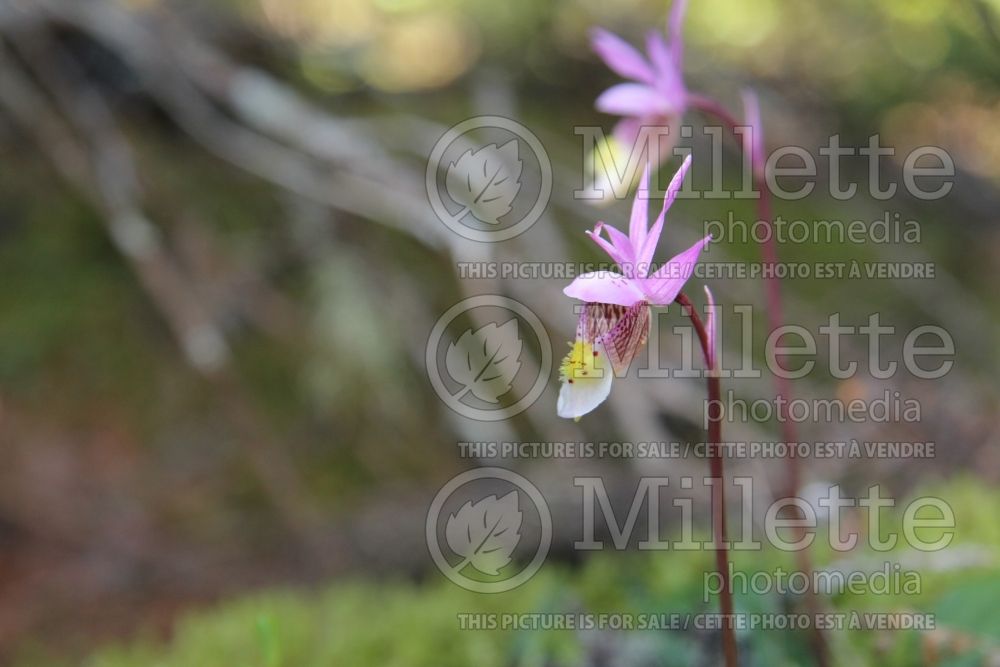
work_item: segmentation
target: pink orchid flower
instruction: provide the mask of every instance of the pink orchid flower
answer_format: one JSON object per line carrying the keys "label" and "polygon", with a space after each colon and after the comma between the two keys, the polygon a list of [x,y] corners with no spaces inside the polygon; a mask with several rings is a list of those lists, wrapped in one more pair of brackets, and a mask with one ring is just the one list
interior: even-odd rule
{"label": "pink orchid flower", "polygon": [[[662,231],[666,213],[679,191],[690,164],[690,155],[675,175],[667,189],[662,210],[652,227],[648,227],[648,199],[649,167],[645,170],[642,183],[633,204],[628,235],[600,221],[589,235],[623,271],[602,271],[582,274],[563,290],[566,295],[585,302],[578,322],[575,340],[560,369],[562,383],[556,411],[561,417],[578,419],[595,408],[608,397],[613,375],[625,372],[636,354],[646,342],[650,326],[650,306],[667,306],[673,302],[691,275],[700,253],[711,238],[706,236],[650,274],[651,263]],[[608,239],[603,238],[602,231],[607,231]]]}
{"label": "pink orchid flower", "polygon": [[[646,46],[648,58],[619,37],[603,29],[595,29],[592,34],[592,48],[612,70],[631,81],[613,86],[600,95],[594,104],[598,110],[623,117],[614,128],[614,137],[622,147],[632,150],[643,126],[668,127],[678,124],[688,105],[688,94],[684,84],[682,70],[683,47],[681,31],[687,0],[675,0],[671,10],[668,26],[670,37],[669,45],[660,32],[652,31],[647,35]],[[661,148],[658,164],[668,157],[672,145]]]}

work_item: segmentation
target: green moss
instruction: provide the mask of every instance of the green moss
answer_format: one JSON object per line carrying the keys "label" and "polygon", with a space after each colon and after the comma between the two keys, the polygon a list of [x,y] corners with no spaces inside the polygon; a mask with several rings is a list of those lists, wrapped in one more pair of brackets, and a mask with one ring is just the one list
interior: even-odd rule
{"label": "green moss", "polygon": [[[304,667],[338,665],[377,665],[381,667],[578,665],[597,642],[630,664],[683,665],[711,658],[714,645],[710,633],[687,631],[585,632],[532,629],[462,630],[459,614],[572,613],[626,612],[636,614],[713,612],[717,601],[703,601],[704,574],[711,566],[711,553],[670,551],[595,555],[577,570],[550,564],[524,586],[506,593],[493,595],[474,594],[437,579],[423,583],[349,581],[337,583],[322,592],[282,591],[258,594],[181,618],[169,643],[141,641],[99,652],[84,663],[88,667]],[[945,653],[946,665],[973,659],[1000,638],[1000,628],[991,612],[996,599],[1000,568],[990,563],[972,567],[928,567],[920,570],[923,589],[921,595],[846,595],[824,601],[827,611],[927,612],[935,614],[940,631],[970,638],[964,651]],[[957,517],[956,545],[995,553],[1000,541],[994,518],[1000,508],[1000,493],[970,479],[959,479],[922,492],[947,499]],[[835,654],[846,664],[877,662],[884,665],[908,665],[919,659],[925,634],[916,631],[878,632],[845,629],[829,635]],[[748,630],[739,633],[743,650],[759,664],[794,665],[809,661],[806,633]],[[764,550],[734,554],[734,568],[746,572],[792,567],[788,554]],[[777,594],[736,596],[737,612],[783,614],[790,602]],[[835,554],[817,552],[820,567],[835,568],[843,563]],[[882,563],[888,556],[860,550],[851,554],[852,564],[863,558]],[[35,660],[18,663],[23,667],[49,665]],[[899,548],[892,557],[911,553]]]}

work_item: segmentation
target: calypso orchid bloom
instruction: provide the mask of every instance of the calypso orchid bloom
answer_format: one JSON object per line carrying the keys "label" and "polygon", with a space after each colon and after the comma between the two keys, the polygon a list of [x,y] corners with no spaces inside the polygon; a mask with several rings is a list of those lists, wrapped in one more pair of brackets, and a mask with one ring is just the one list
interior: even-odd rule
{"label": "calypso orchid bloom", "polygon": [[[663,227],[666,213],[679,191],[690,164],[690,155],[675,175],[667,189],[662,210],[652,227],[648,227],[648,197],[649,167],[645,171],[642,183],[633,204],[628,235],[600,222],[588,233],[619,267],[623,272],[601,271],[582,274],[563,290],[566,295],[585,302],[578,321],[575,340],[560,369],[562,385],[556,410],[560,417],[578,419],[598,406],[609,396],[613,376],[625,372],[636,354],[646,342],[650,326],[650,306],[667,306],[673,302],[692,273],[701,251],[712,237],[706,236],[650,274],[649,270]],[[601,236],[606,230],[608,238]]]}
{"label": "calypso orchid bloom", "polygon": [[[677,127],[687,108],[689,96],[684,84],[682,70],[683,47],[681,31],[687,0],[674,0],[668,24],[669,44],[661,33],[651,30],[646,39],[647,57],[616,35],[599,28],[592,32],[592,48],[611,69],[631,82],[614,85],[597,98],[595,105],[599,111],[624,117],[614,127],[613,134],[618,151],[627,154],[632,151],[643,127],[663,128]],[[659,156],[650,156],[650,162],[657,165],[669,158],[674,139],[675,129],[669,136],[659,141]]]}

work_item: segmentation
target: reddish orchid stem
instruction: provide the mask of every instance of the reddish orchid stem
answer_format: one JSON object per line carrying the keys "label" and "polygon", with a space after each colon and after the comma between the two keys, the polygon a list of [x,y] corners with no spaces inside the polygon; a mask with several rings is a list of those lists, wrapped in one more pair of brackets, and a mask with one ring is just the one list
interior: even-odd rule
{"label": "reddish orchid stem", "polygon": [[[753,177],[760,196],[757,200],[757,216],[768,225],[770,232],[761,244],[762,259],[769,270],[765,272],[764,283],[769,327],[772,332],[784,324],[783,308],[780,281],[775,275],[774,270],[779,261],[776,239],[773,230],[773,217],[770,191],[763,174],[754,169]],[[694,94],[691,99],[692,105],[707,114],[716,118],[731,130],[742,147],[741,137],[735,130],[741,125],[725,108],[710,98]],[[798,442],[795,424],[787,418],[787,404],[791,394],[790,383],[787,377],[777,374],[775,379],[779,395],[786,400],[778,402],[779,419],[785,441],[791,443]],[[800,472],[797,458],[789,456],[789,491],[786,495],[790,497],[797,495],[800,481]]]}
{"label": "reddish orchid stem", "polygon": [[721,386],[715,353],[708,332],[697,311],[687,296],[681,293],[675,299],[690,319],[697,333],[707,366],[708,402],[708,424],[707,443],[711,448],[710,473],[713,479],[711,503],[713,538],[717,571],[723,583],[720,595],[720,606],[723,617],[722,630],[722,642],[726,667],[737,667],[737,647],[733,626],[733,610],[732,591],[728,565],[728,546],[726,534],[723,461],[720,445],[721,439],[722,413],[721,406]]}
{"label": "reddish orchid stem", "polygon": [[[763,262],[770,270],[765,272],[764,283],[769,328],[772,333],[784,324],[784,320],[780,281],[773,271],[779,260],[776,240],[773,231],[773,215],[771,193],[767,185],[764,173],[751,165],[755,186],[760,193],[756,203],[758,218],[768,225],[770,232],[760,245]],[[690,102],[693,107],[723,123],[733,134],[739,144],[743,147],[742,138],[736,130],[741,124],[719,103],[707,96],[691,95]],[[788,404],[791,399],[791,387],[789,379],[781,374],[775,374],[778,396],[785,400],[778,402],[778,414],[784,440],[789,443],[797,443],[797,430],[795,424],[788,417]],[[792,453],[786,458],[787,484],[783,497],[797,497],[801,486],[801,464],[799,458]],[[819,667],[826,667],[829,663],[829,649],[822,631],[813,624],[812,641]],[[798,550],[795,555],[798,568],[805,573],[811,582],[813,569],[808,548]],[[809,591],[806,603],[809,611],[815,620],[819,612],[814,591]],[[805,528],[800,526],[795,528],[797,540],[804,536]],[[781,356],[775,362],[783,367]]]}

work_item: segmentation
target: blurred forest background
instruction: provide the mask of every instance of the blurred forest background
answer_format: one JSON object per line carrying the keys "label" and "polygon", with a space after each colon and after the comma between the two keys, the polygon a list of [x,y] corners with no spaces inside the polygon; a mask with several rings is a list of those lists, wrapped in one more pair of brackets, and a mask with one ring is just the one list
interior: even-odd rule
{"label": "blurred forest background", "polygon": [[[663,440],[700,438],[701,382],[619,382],[601,416],[574,424],[555,418],[556,377],[533,408],[506,423],[483,424],[456,416],[432,392],[422,361],[432,323],[451,305],[471,294],[507,294],[542,314],[558,353],[575,326],[558,280],[458,280],[457,261],[599,261],[583,232],[599,218],[619,225],[628,215],[624,202],[602,211],[572,198],[581,181],[583,149],[572,127],[614,123],[592,109],[595,96],[618,79],[591,53],[586,31],[600,24],[636,43],[666,20],[664,1],[636,0],[0,0],[0,618],[0,662],[27,665],[75,664],[103,644],[138,639],[138,645],[91,658],[92,665],[521,664],[655,664],[662,647],[650,638],[486,634],[457,637],[455,613],[480,609],[680,609],[697,598],[707,555],[601,556],[576,564],[571,521],[558,521],[552,562],[530,585],[502,597],[472,596],[440,580],[423,543],[424,514],[437,488],[467,466],[454,443],[467,440]],[[955,630],[897,645],[895,636],[842,642],[843,655],[889,664],[996,658],[1000,492],[998,341],[1000,253],[1000,2],[981,0],[841,0],[817,4],[787,0],[692,0],[685,27],[687,83],[738,110],[741,87],[759,90],[768,145],[822,146],[835,133],[845,146],[864,146],[875,132],[898,153],[885,178],[899,182],[900,160],[916,145],[941,145],[956,159],[958,174],[950,196],[929,204],[900,193],[885,203],[867,197],[867,160],[846,160],[847,179],[861,184],[859,197],[840,203],[821,193],[777,207],[785,218],[878,221],[890,210],[921,224],[921,244],[798,245],[781,248],[783,261],[928,261],[936,264],[936,280],[786,281],[788,319],[814,330],[834,312],[859,325],[874,311],[901,330],[939,323],[956,337],[957,367],[940,381],[809,378],[795,383],[797,396],[879,397],[888,389],[922,401],[922,423],[804,425],[803,439],[935,440],[934,460],[808,462],[808,482],[839,482],[856,496],[877,481],[898,497],[938,490],[963,517],[955,543],[968,545],[974,565],[935,564],[925,603],[954,618]],[[423,188],[427,154],[447,128],[477,113],[516,117],[539,136],[554,164],[553,202],[526,234],[498,245],[460,239],[433,216]],[[535,484],[595,469],[629,489],[641,473],[701,474],[700,462],[526,462]],[[706,219],[753,216],[752,202],[682,200],[673,209],[667,243],[674,252],[698,238]],[[660,638],[681,664],[711,664],[704,637]],[[759,282],[709,281],[720,303],[762,303]],[[765,496],[783,482],[780,462],[739,461],[729,470],[756,475]],[[753,644],[756,664],[801,664],[777,634]],[[757,259],[753,243],[712,246],[712,261]],[[736,425],[729,438],[774,436],[775,423]],[[882,598],[827,602],[895,610],[915,603]],[[277,588],[203,616],[178,618],[226,599]],[[770,396],[767,376],[738,386],[742,397]]]}

